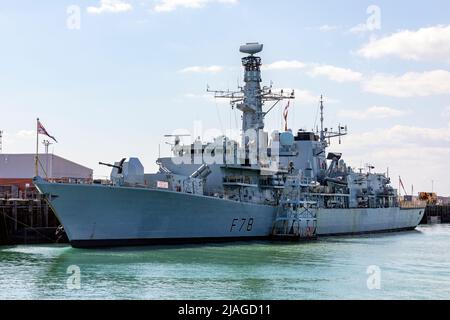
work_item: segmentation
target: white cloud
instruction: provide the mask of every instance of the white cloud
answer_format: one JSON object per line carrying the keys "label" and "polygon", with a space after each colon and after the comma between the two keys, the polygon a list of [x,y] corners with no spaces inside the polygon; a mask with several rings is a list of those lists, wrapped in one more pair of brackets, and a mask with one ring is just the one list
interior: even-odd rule
{"label": "white cloud", "polygon": [[354,71],[350,69],[342,68],[329,65],[316,65],[318,66],[313,66],[309,74],[314,77],[319,76],[325,76],[329,79],[333,81],[340,82],[356,82],[361,80],[363,76],[361,73]]}
{"label": "white cloud", "polygon": [[442,113],[442,116],[447,117],[449,117],[450,119],[450,105],[446,107]]}
{"label": "white cloud", "polygon": [[330,25],[324,24],[326,25],[323,25],[319,27],[319,31],[326,32],[334,31],[339,29],[339,26]]}
{"label": "white cloud", "polygon": [[262,66],[262,70],[270,71],[271,70],[277,70],[296,69],[301,69],[305,67],[306,65],[300,61],[294,60],[286,61],[288,60],[281,60],[268,64],[266,64]]}
{"label": "white cloud", "polygon": [[[36,138],[36,130],[28,130],[24,129],[14,133],[3,132],[3,152],[13,153],[16,150],[21,150],[21,147],[26,146],[34,145],[33,140],[37,139]],[[23,151],[18,151],[21,152]]]}
{"label": "white cloud", "polygon": [[359,54],[367,58],[375,59],[390,56],[395,56],[403,59],[414,60],[444,61],[450,63],[450,25],[446,26],[440,25],[435,27],[423,28],[416,31],[410,31],[408,30],[400,31],[384,38],[372,40],[358,51]]}
{"label": "white cloud", "polygon": [[395,147],[399,146],[408,147],[444,147],[450,150],[450,125],[442,128],[427,128],[411,126],[397,125],[388,129],[381,129],[354,135],[350,135],[348,143],[351,148],[380,146],[383,147]]}
{"label": "white cloud", "polygon": [[218,73],[223,71],[224,69],[224,67],[215,65],[211,66],[193,66],[185,68],[179,71],[181,73]]}
{"label": "white cloud", "polygon": [[360,81],[363,77],[363,75],[350,69],[342,68],[329,65],[307,64],[297,60],[281,60],[269,64],[263,65],[262,68],[263,71],[284,70],[303,69],[307,69],[309,75],[314,77],[319,76],[325,76],[329,79],[333,81],[340,82],[353,82]]}
{"label": "white cloud", "polygon": [[[347,68],[342,68],[329,65],[309,64],[304,63],[298,60],[280,60],[272,63],[262,65],[261,70],[264,71],[297,70],[303,69],[307,70],[309,75],[313,77],[324,76],[333,81],[341,83],[346,82],[357,82],[363,80],[363,75],[360,73]],[[210,66],[192,66],[181,69],[178,73],[218,73],[223,71],[227,68],[217,65]]]}
{"label": "white cloud", "polygon": [[129,11],[133,9],[132,5],[129,3],[119,0],[100,0],[99,6],[95,7],[91,6],[87,8],[87,12],[90,13],[94,14],[111,13],[117,13]]}
{"label": "white cloud", "polygon": [[[290,69],[301,69],[306,67],[306,65],[300,61],[294,60],[289,61],[285,60],[281,60],[273,63],[263,65],[261,69],[264,71],[285,70]],[[181,73],[218,73],[223,71],[228,68],[223,66],[215,65],[210,66],[192,66],[184,68],[178,71]]]}
{"label": "white cloud", "polygon": [[359,24],[353,27],[349,30],[350,32],[356,34],[363,33],[367,32],[372,31],[371,28],[368,27],[367,23],[362,23],[364,24]]}
{"label": "white cloud", "polygon": [[307,104],[317,104],[320,99],[320,95],[316,95],[307,90],[295,89],[295,98],[297,102]]}
{"label": "white cloud", "polygon": [[358,120],[377,119],[386,119],[388,118],[399,117],[407,114],[411,112],[408,109],[407,111],[395,109],[388,107],[378,106],[374,106],[364,110],[343,110],[339,111],[338,116],[340,117],[344,117]]}
{"label": "white cloud", "polygon": [[230,105],[230,100],[228,99],[224,99],[216,98],[215,99],[214,94],[208,93],[210,94],[200,94],[192,93],[188,93],[184,95],[186,98],[196,100],[202,100],[207,102],[208,103],[214,103],[224,105]]}
{"label": "white cloud", "polygon": [[[282,90],[286,93],[289,94],[294,90],[295,94],[295,99],[296,103],[311,105],[318,105],[318,104],[320,100],[320,94],[315,94],[308,90],[296,88],[278,88],[273,90],[278,92]],[[326,97],[324,97],[324,101],[329,104],[332,103],[339,103],[339,100]]]}
{"label": "white cloud", "polygon": [[367,132],[357,133],[350,133],[344,140],[343,144],[339,146],[339,152],[343,152],[344,158],[350,166],[357,167],[368,162],[376,166],[378,172],[385,172],[388,166],[395,188],[399,174],[407,185],[414,184],[416,192],[429,190],[431,186],[431,180],[435,179],[439,194],[450,194],[450,186],[447,182],[450,178],[450,173],[447,160],[450,156],[450,126],[439,128],[429,128],[410,126],[397,125],[387,129],[379,129]]}
{"label": "white cloud", "polygon": [[196,9],[201,8],[210,3],[234,4],[238,4],[238,0],[159,0],[153,9],[156,12],[170,12],[175,10],[179,8],[192,8]]}
{"label": "white cloud", "polygon": [[342,27],[337,25],[333,25],[323,24],[325,25],[310,27],[305,27],[305,30],[310,31],[311,31],[330,32],[338,30],[342,28]]}
{"label": "white cloud", "polygon": [[407,73],[401,76],[378,74],[363,82],[363,88],[365,91],[393,97],[421,97],[444,94],[450,94],[450,72],[443,70],[436,70],[422,73],[413,72]]}
{"label": "white cloud", "polygon": [[21,131],[17,132],[16,137],[20,138],[27,139],[31,137],[35,137],[36,135],[36,131],[32,130],[19,130]]}

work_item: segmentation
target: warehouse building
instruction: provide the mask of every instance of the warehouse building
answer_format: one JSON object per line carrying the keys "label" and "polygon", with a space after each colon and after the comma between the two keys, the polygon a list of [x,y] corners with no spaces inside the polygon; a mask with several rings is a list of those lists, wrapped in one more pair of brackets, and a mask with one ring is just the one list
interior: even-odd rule
{"label": "warehouse building", "polygon": [[[35,175],[35,154],[0,154],[0,190],[9,187],[13,190],[24,191],[32,186],[32,180]],[[56,155],[52,154],[39,154],[39,176],[47,179],[51,181],[61,182],[82,183],[87,183],[92,182],[93,174],[93,170],[81,165]]]}

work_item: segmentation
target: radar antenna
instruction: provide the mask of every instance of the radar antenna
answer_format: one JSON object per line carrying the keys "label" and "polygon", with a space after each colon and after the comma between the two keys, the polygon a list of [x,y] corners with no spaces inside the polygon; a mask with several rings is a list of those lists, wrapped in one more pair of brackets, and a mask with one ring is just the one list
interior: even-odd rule
{"label": "radar antenna", "polygon": [[[206,92],[213,93],[215,98],[225,99],[229,99],[232,108],[236,107],[243,112],[242,123],[242,131],[245,132],[250,129],[259,130],[264,129],[264,119],[269,112],[280,102],[287,99],[295,99],[295,91],[287,92],[283,90],[275,91],[271,85],[261,87],[261,67],[262,65],[260,57],[254,55],[263,51],[263,45],[258,43],[248,43],[240,47],[240,52],[249,55],[241,59],[245,70],[244,77],[245,87],[239,87],[237,91],[210,90],[209,85]],[[274,103],[267,111],[263,111],[263,107],[266,102]]]}
{"label": "radar antenna", "polygon": [[42,143],[44,145],[45,149],[45,153],[48,154],[49,146],[53,144],[54,143],[52,143],[48,140],[43,140]]}
{"label": "radar antenna", "polygon": [[320,138],[321,142],[325,144],[327,146],[331,144],[331,138],[339,137],[339,144],[341,144],[341,138],[342,136],[346,136],[348,134],[348,130],[347,126],[342,126],[340,123],[337,131],[333,131],[333,128],[324,128],[324,104],[323,95],[321,95],[320,102],[320,111],[321,115],[320,119],[321,125],[320,134]]}
{"label": "radar antenna", "polygon": [[366,169],[367,167],[368,173],[371,173],[373,169],[374,171],[375,167],[375,166],[369,163],[366,163],[365,165]]}

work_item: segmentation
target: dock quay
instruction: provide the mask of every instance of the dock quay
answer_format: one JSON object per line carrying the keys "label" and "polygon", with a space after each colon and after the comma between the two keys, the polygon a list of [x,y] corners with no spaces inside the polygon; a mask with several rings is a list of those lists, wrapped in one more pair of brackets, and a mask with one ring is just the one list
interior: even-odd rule
{"label": "dock quay", "polygon": [[445,204],[447,205],[429,205],[426,207],[425,214],[421,222],[421,224],[425,224],[446,223],[450,223],[450,204]]}
{"label": "dock quay", "polygon": [[93,170],[77,163],[52,153],[48,152],[49,141],[44,140],[43,143],[47,152],[38,154],[39,167],[36,169],[36,153],[0,153],[0,245],[27,244],[66,242],[67,238],[57,218],[43,196],[36,189],[33,183],[33,179],[36,175],[56,183],[91,183],[93,179]]}
{"label": "dock quay", "polygon": [[47,243],[66,242],[66,238],[63,232],[59,232],[60,223],[47,203],[42,197],[38,196],[34,199],[0,198],[0,245],[29,244],[40,244]]}

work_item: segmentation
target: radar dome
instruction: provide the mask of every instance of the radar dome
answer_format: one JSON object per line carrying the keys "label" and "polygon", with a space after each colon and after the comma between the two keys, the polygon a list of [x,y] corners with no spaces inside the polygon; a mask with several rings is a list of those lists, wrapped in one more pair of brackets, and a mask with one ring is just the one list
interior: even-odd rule
{"label": "radar dome", "polygon": [[253,55],[262,51],[263,49],[263,44],[255,43],[247,43],[246,45],[242,45],[240,48],[240,52],[243,53]]}
{"label": "radar dome", "polygon": [[288,131],[286,132],[282,132],[280,135],[280,144],[283,146],[291,146],[293,145],[295,140],[293,135],[292,132]]}

